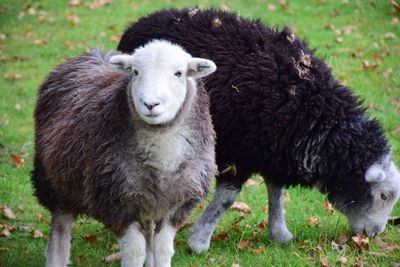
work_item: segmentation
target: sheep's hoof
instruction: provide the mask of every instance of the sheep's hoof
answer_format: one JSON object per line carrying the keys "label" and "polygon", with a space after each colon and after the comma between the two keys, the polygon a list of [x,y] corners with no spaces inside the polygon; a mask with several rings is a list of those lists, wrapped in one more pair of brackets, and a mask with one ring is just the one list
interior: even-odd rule
{"label": "sheep's hoof", "polygon": [[198,254],[205,252],[209,249],[210,244],[210,240],[208,239],[197,238],[191,235],[188,241],[188,244],[192,251]]}
{"label": "sheep's hoof", "polygon": [[270,239],[274,242],[279,243],[283,243],[291,241],[293,238],[293,236],[291,232],[286,229],[278,231],[270,231],[269,234]]}

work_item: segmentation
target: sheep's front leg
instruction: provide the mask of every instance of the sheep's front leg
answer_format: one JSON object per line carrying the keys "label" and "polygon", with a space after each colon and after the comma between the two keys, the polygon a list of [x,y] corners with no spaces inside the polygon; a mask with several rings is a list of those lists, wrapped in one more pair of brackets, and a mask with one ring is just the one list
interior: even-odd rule
{"label": "sheep's front leg", "polygon": [[129,227],[125,234],[121,237],[118,240],[121,252],[121,267],[143,267],[146,257],[146,240],[139,223],[132,223]]}
{"label": "sheep's front leg", "polygon": [[161,221],[160,225],[156,227],[154,238],[154,262],[156,267],[171,267],[171,259],[174,253],[174,240],[177,230],[171,223],[169,220],[166,220],[162,222]]}
{"label": "sheep's front leg", "polygon": [[64,212],[52,212],[51,227],[51,231],[46,249],[46,267],[66,267],[69,263],[71,243],[71,231],[74,219],[74,217],[70,214],[62,213]]}
{"label": "sheep's front leg", "polygon": [[270,238],[275,242],[286,242],[292,240],[293,236],[287,228],[285,221],[284,215],[283,198],[282,196],[283,192],[283,186],[277,185],[267,181],[268,194],[269,204],[269,212],[268,229]]}
{"label": "sheep's front leg", "polygon": [[232,205],[240,191],[241,187],[227,182],[217,184],[217,188],[214,196],[211,202],[206,209],[201,215],[193,227],[193,229],[188,241],[190,248],[197,253],[200,253],[208,250],[210,245],[210,240],[213,232],[218,222],[221,218],[226,210]]}

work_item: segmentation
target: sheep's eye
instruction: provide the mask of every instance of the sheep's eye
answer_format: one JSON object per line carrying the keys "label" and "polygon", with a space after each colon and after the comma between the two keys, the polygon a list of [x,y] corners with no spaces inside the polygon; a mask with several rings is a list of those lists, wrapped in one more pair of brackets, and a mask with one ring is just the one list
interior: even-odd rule
{"label": "sheep's eye", "polygon": [[181,71],[177,71],[174,75],[178,77],[181,77],[182,76],[182,72]]}
{"label": "sheep's eye", "polygon": [[139,73],[136,69],[134,70],[133,71],[134,76],[138,76],[139,74]]}
{"label": "sheep's eye", "polygon": [[381,194],[381,198],[382,200],[386,200],[388,197],[386,194],[382,193]]}

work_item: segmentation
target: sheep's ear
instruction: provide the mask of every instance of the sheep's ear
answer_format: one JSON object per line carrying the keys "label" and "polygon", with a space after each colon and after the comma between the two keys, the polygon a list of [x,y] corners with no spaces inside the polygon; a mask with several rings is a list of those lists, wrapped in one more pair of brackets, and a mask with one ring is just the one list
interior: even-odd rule
{"label": "sheep's ear", "polygon": [[131,55],[114,55],[116,56],[112,56],[109,61],[110,67],[113,70],[120,73],[128,75],[132,73],[132,64],[133,60]]}
{"label": "sheep's ear", "polygon": [[188,63],[188,67],[187,74],[188,77],[199,78],[206,76],[212,73],[216,70],[216,66],[214,62],[213,61],[202,58],[191,58]]}
{"label": "sheep's ear", "polygon": [[368,182],[381,182],[385,180],[386,179],[386,175],[381,165],[377,164],[373,164],[370,168],[369,167],[365,174],[365,180]]}

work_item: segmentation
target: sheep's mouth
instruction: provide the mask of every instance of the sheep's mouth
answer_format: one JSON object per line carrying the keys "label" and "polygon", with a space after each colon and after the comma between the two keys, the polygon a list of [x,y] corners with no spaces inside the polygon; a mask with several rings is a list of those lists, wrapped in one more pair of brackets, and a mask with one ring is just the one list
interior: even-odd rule
{"label": "sheep's mouth", "polygon": [[147,116],[145,117],[154,118],[160,116],[156,114],[148,114],[144,116]]}

